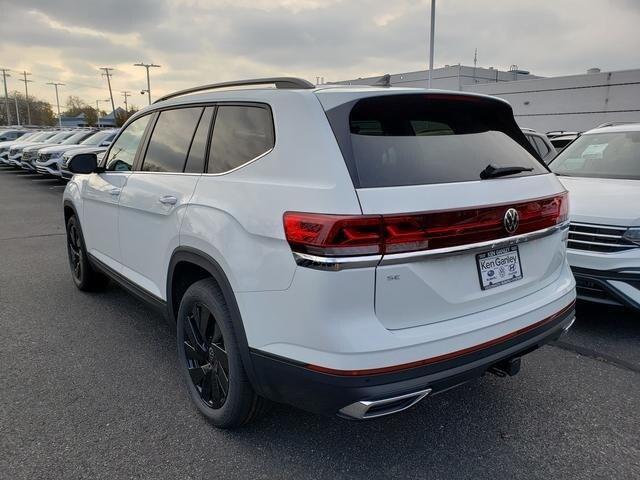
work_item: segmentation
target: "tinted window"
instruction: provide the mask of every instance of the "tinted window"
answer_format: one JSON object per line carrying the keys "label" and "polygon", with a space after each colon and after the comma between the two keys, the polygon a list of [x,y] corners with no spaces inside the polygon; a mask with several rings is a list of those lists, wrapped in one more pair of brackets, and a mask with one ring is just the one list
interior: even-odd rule
{"label": "tinted window", "polygon": [[126,128],[111,147],[106,158],[106,169],[110,171],[131,171],[136,152],[148,123],[151,115],[146,115],[137,119],[130,124]]}
{"label": "tinted window", "polygon": [[640,179],[640,131],[628,132],[589,134],[579,137],[556,157],[550,166],[553,171],[560,175],[589,177],[635,179]]}
{"label": "tinted window", "polygon": [[208,169],[208,173],[222,173],[238,167],[252,160],[274,147],[274,134],[273,123],[270,110],[266,108],[250,106],[220,106],[216,116],[212,138]]}
{"label": "tinted window", "polygon": [[214,109],[212,106],[205,109],[205,110],[200,120],[190,148],[184,171],[187,173],[203,173],[204,169],[207,144],[209,135],[209,131]]}
{"label": "tinted window", "polygon": [[536,144],[537,149],[543,159],[549,152],[549,149],[545,142],[544,142],[542,138],[535,136],[533,138]]}
{"label": "tinted window", "polygon": [[474,97],[414,94],[379,96],[360,100],[351,105],[341,106],[327,113],[338,139],[355,186],[364,188],[457,182],[479,180],[481,172],[490,164],[497,166],[521,166],[534,169],[508,177],[547,173],[546,168],[529,153],[525,137],[515,123],[510,107],[502,102]]}
{"label": "tinted window", "polygon": [[199,107],[194,108],[184,108],[168,110],[161,112],[153,131],[145,156],[142,168],[143,171],[158,172],[182,172],[195,129],[203,109]]}

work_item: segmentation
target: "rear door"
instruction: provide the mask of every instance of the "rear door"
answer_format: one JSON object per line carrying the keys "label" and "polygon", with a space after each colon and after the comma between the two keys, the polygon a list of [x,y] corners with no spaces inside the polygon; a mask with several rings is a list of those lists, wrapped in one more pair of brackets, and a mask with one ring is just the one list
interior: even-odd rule
{"label": "rear door", "polygon": [[207,144],[214,107],[197,106],[171,109],[160,112],[150,137],[146,150],[134,172],[129,178],[120,199],[119,230],[123,262],[123,274],[140,286],[157,297],[164,299],[166,295],[166,275],[172,252],[179,244],[179,230],[186,208],[204,168]]}
{"label": "rear door", "polygon": [[[356,188],[363,214],[383,215],[385,219],[385,253],[376,271],[375,308],[378,318],[388,329],[399,329],[443,321],[488,309],[515,300],[542,288],[557,278],[564,260],[564,249],[561,232],[514,246],[493,245],[499,241],[546,229],[562,221],[566,208],[561,185],[532,154],[532,147],[515,124],[509,105],[496,100],[458,95],[405,95],[371,97],[354,102],[347,111],[342,107],[342,120],[332,112],[328,112]],[[481,172],[490,165],[495,169],[522,166],[525,170],[481,180]],[[514,208],[520,222],[507,222],[506,214]],[[346,117],[348,134],[343,131]]]}

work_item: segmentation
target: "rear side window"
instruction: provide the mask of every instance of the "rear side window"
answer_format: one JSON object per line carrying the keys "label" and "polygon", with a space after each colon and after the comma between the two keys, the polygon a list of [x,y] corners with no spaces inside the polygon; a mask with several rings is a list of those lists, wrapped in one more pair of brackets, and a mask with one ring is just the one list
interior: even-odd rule
{"label": "rear side window", "polygon": [[548,147],[542,138],[535,136],[533,138],[536,144],[537,149],[542,157],[544,158],[549,152],[550,151]]}
{"label": "rear side window", "polygon": [[183,172],[189,148],[195,132],[198,122],[203,111],[202,106],[192,108],[182,108],[162,111],[159,116],[149,142],[142,167],[142,171],[155,172]]}
{"label": "rear side window", "polygon": [[519,166],[533,169],[505,178],[545,173],[549,172],[530,152],[534,150],[515,123],[510,107],[502,102],[491,99],[453,95],[406,94],[380,96],[367,98],[329,110],[327,114],[339,143],[356,188],[386,187],[471,181],[480,180],[480,173],[490,164],[498,167]]}
{"label": "rear side window", "polygon": [[215,120],[208,166],[208,173],[223,173],[234,169],[256,158],[272,149],[274,145],[275,137],[271,112],[267,107],[255,106],[245,106],[223,105],[218,108]]}

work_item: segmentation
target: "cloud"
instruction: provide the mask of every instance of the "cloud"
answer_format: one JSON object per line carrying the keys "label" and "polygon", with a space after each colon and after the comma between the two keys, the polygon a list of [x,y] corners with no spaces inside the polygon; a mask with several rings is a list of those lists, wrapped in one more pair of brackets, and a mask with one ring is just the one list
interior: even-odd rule
{"label": "cloud", "polygon": [[[154,96],[188,86],[232,79],[272,75],[298,75],[313,80],[318,75],[333,80],[424,69],[428,60],[429,1],[410,0],[104,0],[100,1],[76,0],[24,0],[20,2],[0,1],[0,9],[3,13],[3,41],[0,45],[0,57],[9,68],[27,68],[37,75],[67,82],[66,90],[93,102],[106,94],[106,83],[97,70],[99,66],[114,66],[113,89],[138,91],[146,85],[145,70],[131,66],[138,61],[152,61],[163,66],[151,72]],[[507,69],[512,63],[540,75],[578,74],[593,66],[613,70],[640,67],[640,3],[636,0],[611,0],[607,2],[590,2],[587,9],[583,0],[539,0],[535,2],[452,0],[439,0],[436,27],[436,65],[473,63],[474,48],[478,48],[479,65]],[[33,91],[51,97],[48,87],[32,84]]]}

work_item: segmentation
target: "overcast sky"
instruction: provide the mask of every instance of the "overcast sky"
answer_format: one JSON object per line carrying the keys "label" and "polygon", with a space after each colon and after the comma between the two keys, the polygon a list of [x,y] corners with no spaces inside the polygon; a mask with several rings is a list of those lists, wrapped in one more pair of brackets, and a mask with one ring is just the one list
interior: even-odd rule
{"label": "overcast sky", "polygon": [[[67,83],[60,91],[62,99],[73,93],[95,106],[95,100],[109,98],[105,79],[100,76],[99,67],[115,67],[112,82],[117,105],[122,103],[120,90],[132,90],[132,104],[146,105],[139,91],[146,86],[144,69],[131,65],[139,61],[159,63],[163,68],[152,70],[152,96],[194,85],[234,79],[278,75],[298,75],[313,81],[320,75],[327,81],[424,69],[428,62],[429,1],[423,0],[13,0],[0,0],[0,67],[12,69],[8,90],[25,90],[16,71],[28,70],[33,73],[29,91],[50,102],[55,102],[54,90],[45,83],[53,80]],[[580,74],[590,67],[612,70],[640,68],[640,0],[437,0],[435,64],[473,64],[474,49],[478,47],[478,65],[506,69],[513,63],[538,75]]]}

